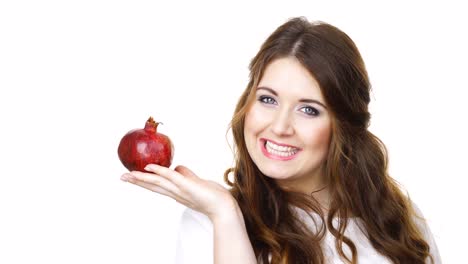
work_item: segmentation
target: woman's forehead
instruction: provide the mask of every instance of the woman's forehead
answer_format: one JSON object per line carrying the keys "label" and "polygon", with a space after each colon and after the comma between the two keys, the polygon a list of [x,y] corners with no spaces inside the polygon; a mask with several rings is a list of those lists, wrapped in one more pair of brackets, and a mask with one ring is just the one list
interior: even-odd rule
{"label": "woman's forehead", "polygon": [[324,99],[319,84],[312,74],[294,57],[286,57],[284,58],[276,59],[267,65],[257,86],[252,89],[264,88],[268,88],[263,90],[271,90],[279,96],[291,96],[301,98],[308,98],[316,100],[324,101]]}

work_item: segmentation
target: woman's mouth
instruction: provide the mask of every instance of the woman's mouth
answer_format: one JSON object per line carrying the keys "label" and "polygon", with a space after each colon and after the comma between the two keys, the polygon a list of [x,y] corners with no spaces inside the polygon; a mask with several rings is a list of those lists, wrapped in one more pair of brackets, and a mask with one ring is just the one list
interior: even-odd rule
{"label": "woman's mouth", "polygon": [[280,160],[290,160],[296,157],[298,153],[301,149],[290,145],[278,143],[270,140],[265,139],[261,139],[261,147],[263,154],[267,157],[271,159]]}

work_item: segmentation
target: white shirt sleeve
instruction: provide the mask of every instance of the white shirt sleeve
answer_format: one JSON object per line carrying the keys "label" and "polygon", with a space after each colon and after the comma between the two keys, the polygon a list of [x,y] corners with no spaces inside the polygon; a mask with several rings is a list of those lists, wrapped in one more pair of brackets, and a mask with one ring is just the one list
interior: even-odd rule
{"label": "white shirt sleeve", "polygon": [[178,236],[176,248],[176,264],[208,264],[213,263],[213,227],[211,222],[208,217],[203,214],[186,207],[181,218],[178,232]]}
{"label": "white shirt sleeve", "polygon": [[[434,264],[441,264],[442,262],[441,258],[436,242],[427,222],[424,218],[424,217],[420,209],[413,203],[412,204],[412,205],[417,216],[415,221],[417,225],[420,229],[424,237],[425,241],[429,244],[430,250],[430,254],[432,255],[434,262]],[[426,263],[431,264],[431,261],[428,259]]]}

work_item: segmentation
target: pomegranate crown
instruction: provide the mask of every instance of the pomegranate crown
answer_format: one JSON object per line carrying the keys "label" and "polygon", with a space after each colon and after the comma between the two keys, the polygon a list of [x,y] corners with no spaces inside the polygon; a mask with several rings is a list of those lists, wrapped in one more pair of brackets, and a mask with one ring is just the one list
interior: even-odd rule
{"label": "pomegranate crown", "polygon": [[148,120],[146,122],[145,126],[145,130],[148,130],[156,132],[157,128],[159,124],[163,124],[162,122],[158,122],[154,121],[153,117],[151,115]]}

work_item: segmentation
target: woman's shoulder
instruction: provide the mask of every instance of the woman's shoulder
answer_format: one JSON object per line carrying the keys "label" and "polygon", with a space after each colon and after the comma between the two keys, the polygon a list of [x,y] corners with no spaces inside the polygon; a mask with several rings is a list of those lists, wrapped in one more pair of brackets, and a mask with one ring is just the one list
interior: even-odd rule
{"label": "woman's shoulder", "polygon": [[439,251],[433,234],[430,228],[429,224],[420,208],[411,200],[409,200],[409,203],[414,212],[414,216],[413,218],[416,225],[422,234],[425,240],[429,245],[430,249],[430,252],[434,259],[434,263],[441,263],[441,259]]}

